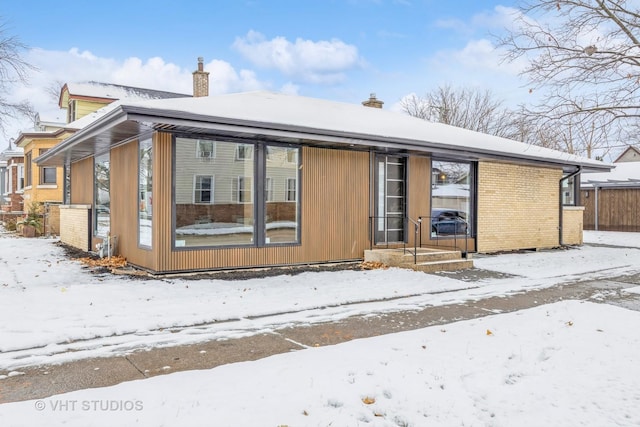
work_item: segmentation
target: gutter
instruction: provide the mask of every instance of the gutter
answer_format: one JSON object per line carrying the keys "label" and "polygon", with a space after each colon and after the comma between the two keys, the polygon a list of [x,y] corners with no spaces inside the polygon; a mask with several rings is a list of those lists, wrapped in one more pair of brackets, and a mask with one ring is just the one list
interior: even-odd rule
{"label": "gutter", "polygon": [[[574,172],[564,177],[559,180],[559,228],[558,226],[559,234],[559,246],[565,246],[563,242],[563,214],[564,212],[562,196],[562,182],[578,175],[582,172],[582,166],[578,166],[578,169]],[[576,191],[575,182],[574,184],[574,198],[580,192]],[[576,202],[578,201],[576,198]],[[579,186],[579,180],[578,183]]]}

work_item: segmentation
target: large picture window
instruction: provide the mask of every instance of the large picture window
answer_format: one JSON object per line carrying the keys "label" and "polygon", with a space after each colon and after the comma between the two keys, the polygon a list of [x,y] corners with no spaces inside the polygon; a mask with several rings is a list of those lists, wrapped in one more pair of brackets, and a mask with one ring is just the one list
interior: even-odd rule
{"label": "large picture window", "polygon": [[193,162],[193,152],[199,147],[208,147],[206,140],[181,137],[175,137],[174,196],[174,244],[175,248],[188,247],[260,246],[274,244],[295,243],[299,241],[298,154],[299,149],[287,147],[220,140],[211,141],[216,154],[209,162]]}
{"label": "large picture window", "polygon": [[431,237],[442,237],[460,235],[472,235],[473,205],[474,171],[472,163],[444,161],[433,160],[432,164],[431,213]]}
{"label": "large picture window", "polygon": [[107,237],[110,230],[110,156],[108,152],[107,153],[94,157],[94,235],[102,237]]}
{"label": "large picture window", "polygon": [[139,208],[138,215],[138,237],[139,245],[143,247],[152,247],[152,209],[153,199],[152,194],[153,170],[152,166],[153,156],[153,148],[151,139],[146,139],[139,142],[138,175]]}

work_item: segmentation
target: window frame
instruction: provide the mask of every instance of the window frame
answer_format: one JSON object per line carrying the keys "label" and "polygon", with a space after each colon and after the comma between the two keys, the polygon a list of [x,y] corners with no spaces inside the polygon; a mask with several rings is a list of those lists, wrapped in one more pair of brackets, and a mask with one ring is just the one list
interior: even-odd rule
{"label": "window frame", "polygon": [[[211,139],[196,139],[196,158],[201,159],[215,159],[217,150],[216,141]],[[211,144],[211,151],[206,151],[202,150],[202,146],[204,143]],[[203,153],[210,153],[206,156],[204,156]]]}
{"label": "window frame", "polygon": [[[193,187],[193,203],[199,205],[205,205],[214,204],[215,175],[210,175],[199,174],[194,176]],[[209,178],[209,189],[197,188],[198,180],[200,178]],[[202,201],[202,192],[209,191],[209,201]],[[198,201],[196,196],[197,192],[200,192],[200,200]]]}
{"label": "window frame", "polygon": [[[288,202],[297,202],[298,198],[297,192],[298,188],[297,182],[298,180],[294,178],[287,178],[286,181],[286,192],[285,201]],[[289,184],[290,182],[294,182],[294,186],[293,190],[291,189]],[[291,198],[291,194],[293,194],[293,198]]]}
{"label": "window frame", "polygon": [[27,152],[29,153],[25,153],[25,159],[24,163],[25,167],[25,184],[23,188],[31,187],[32,185],[32,151]]}
{"label": "window frame", "polygon": [[[235,148],[235,161],[247,161],[249,160],[254,161],[255,144],[243,143],[239,143]],[[249,149],[248,150],[251,155],[247,156],[245,150]]]}
{"label": "window frame", "polygon": [[[232,177],[231,200],[242,205],[253,204],[253,237],[250,243],[233,243],[218,245],[207,244],[195,245],[189,245],[178,244],[176,231],[177,227],[177,207],[176,200],[180,197],[177,193],[177,169],[182,167],[182,163],[178,166],[179,156],[183,161],[187,161],[177,153],[177,139],[192,140],[199,140],[196,135],[176,132],[172,134],[172,192],[171,196],[172,208],[171,247],[175,252],[201,250],[217,250],[231,248],[252,248],[282,246],[300,246],[302,242],[302,211],[300,190],[301,182],[302,146],[267,141],[256,141],[244,138],[228,137],[211,137],[218,143],[229,143],[238,144],[234,149],[233,160],[251,161],[251,168],[253,175],[238,176]],[[296,228],[294,241],[271,243],[266,237],[266,225],[269,221],[266,217],[267,201],[266,178],[274,178],[266,175],[267,161],[274,160],[267,158],[268,147],[279,147],[290,148],[298,154],[294,157],[298,166],[294,168],[297,178],[289,178],[296,182],[295,194],[296,212],[295,216]],[[250,197],[248,201],[240,201],[239,191],[243,191],[238,178],[251,178]],[[240,146],[250,147],[250,158],[244,159],[242,154],[238,155]],[[227,185],[222,182],[223,177],[218,177],[219,185]],[[234,170],[232,166],[225,163],[224,165],[229,167],[228,171]],[[272,180],[274,188],[277,180]],[[219,150],[217,156],[222,156]]]}
{"label": "window frame", "polygon": [[[477,187],[478,179],[478,162],[451,158],[432,157],[430,166],[431,174],[430,199],[430,209],[429,218],[431,223],[433,209],[457,210],[445,208],[434,207],[434,190],[439,185],[446,184],[446,174],[441,173],[445,178],[435,176],[434,171],[440,169],[434,167],[434,163],[455,163],[463,165],[468,165],[468,181],[469,192],[467,204],[468,204],[468,210],[464,219],[467,224],[467,238],[475,238],[477,230],[477,199],[478,191]],[[465,235],[460,233],[442,234],[435,234],[431,231],[429,234],[429,239],[445,240],[446,239],[456,239]],[[457,224],[454,229],[457,231]],[[429,224],[430,229],[432,224]]]}

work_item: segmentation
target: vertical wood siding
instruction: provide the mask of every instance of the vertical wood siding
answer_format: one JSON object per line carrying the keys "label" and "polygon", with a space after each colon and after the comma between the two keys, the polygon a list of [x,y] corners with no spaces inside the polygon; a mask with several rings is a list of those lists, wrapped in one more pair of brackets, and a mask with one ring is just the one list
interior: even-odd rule
{"label": "vertical wood siding", "polygon": [[155,259],[152,251],[138,247],[138,142],[137,140],[112,149],[110,153],[110,194],[111,236],[117,236],[119,253],[125,256],[129,262],[155,270]]}
{"label": "vertical wood siding", "polygon": [[83,160],[76,162],[71,165],[71,204],[93,204],[93,181],[94,169],[93,158],[88,158]]}
{"label": "vertical wood siding", "polygon": [[368,217],[369,171],[369,153],[302,147],[301,169],[301,241],[299,245],[278,247],[181,250],[172,250],[172,184],[171,180],[172,156],[171,135],[159,134],[156,139],[154,163],[157,171],[163,171],[154,174],[154,247],[158,252],[157,271],[179,271],[293,264],[360,259],[369,244],[367,231]]}
{"label": "vertical wood siding", "polygon": [[[608,188],[604,189],[600,188],[598,191],[598,229],[604,231],[640,231],[640,188]],[[583,190],[581,201],[585,207],[584,216],[584,228],[591,230],[595,229],[595,198],[594,189]],[[588,197],[584,196],[588,193]]]}

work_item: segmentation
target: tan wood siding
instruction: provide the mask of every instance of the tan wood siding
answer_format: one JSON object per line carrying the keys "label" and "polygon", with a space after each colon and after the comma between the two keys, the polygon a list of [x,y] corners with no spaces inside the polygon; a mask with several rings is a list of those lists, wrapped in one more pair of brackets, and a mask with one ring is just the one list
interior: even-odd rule
{"label": "tan wood siding", "polygon": [[[408,210],[407,214],[412,220],[417,221],[420,216],[425,217],[425,222],[422,226],[422,239],[423,243],[428,243],[430,227],[429,224],[429,218],[431,210],[430,204],[431,166],[431,159],[427,157],[410,157],[408,160]],[[413,246],[415,238],[414,227],[410,221],[407,228],[408,243]]]}
{"label": "tan wood siding", "polygon": [[88,158],[83,160],[76,162],[71,165],[71,204],[93,204],[93,183],[94,167],[93,158]]}
{"label": "tan wood siding", "polygon": [[[598,189],[598,229],[604,231],[640,231],[640,189],[636,188],[620,189],[609,188],[603,189]],[[587,190],[583,190],[581,200],[585,208],[584,215],[584,228],[591,230],[595,229],[595,197],[594,190],[591,189]]]}
{"label": "tan wood siding", "polygon": [[138,142],[137,140],[112,149],[110,153],[110,195],[111,235],[118,238],[118,252],[126,257],[129,262],[155,270],[155,261],[152,251],[138,247]]}
{"label": "tan wood siding", "polygon": [[[177,271],[292,264],[361,259],[369,244],[367,231],[368,215],[369,169],[369,153],[303,147],[301,159],[301,241],[299,245],[274,247],[172,250],[172,190],[171,173],[154,174],[154,219],[155,223],[154,246],[160,255],[157,266],[159,271]],[[155,156],[156,170],[172,171],[172,148],[169,135],[162,134],[157,137]]]}

